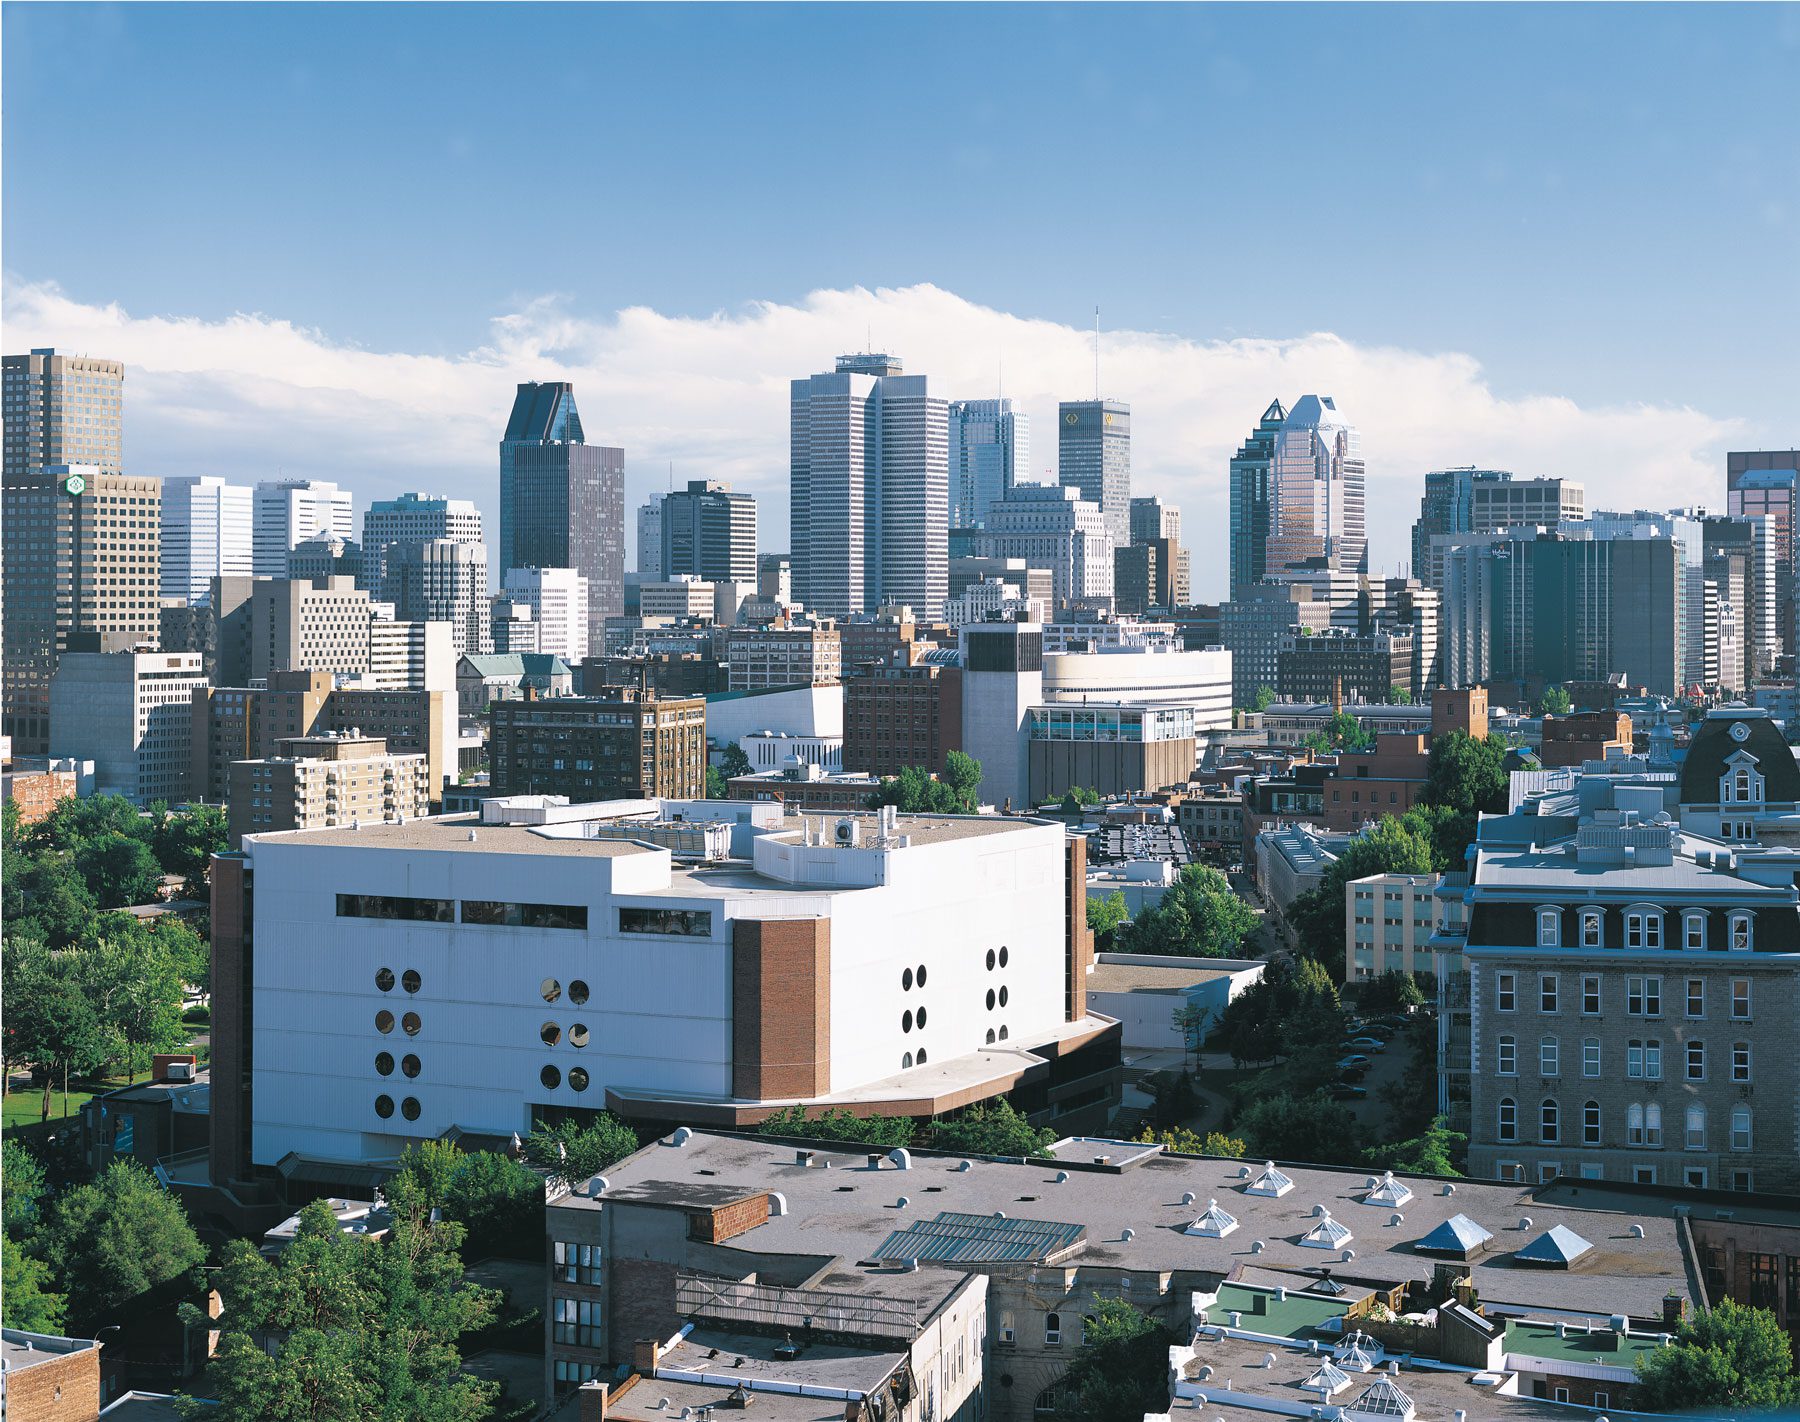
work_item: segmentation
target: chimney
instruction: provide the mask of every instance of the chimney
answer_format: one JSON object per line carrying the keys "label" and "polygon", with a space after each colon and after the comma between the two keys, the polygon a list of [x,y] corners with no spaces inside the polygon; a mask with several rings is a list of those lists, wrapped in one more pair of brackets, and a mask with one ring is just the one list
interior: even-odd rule
{"label": "chimney", "polygon": [[1671,1292],[1663,1297],[1661,1315],[1663,1324],[1671,1331],[1677,1331],[1685,1313],[1685,1299],[1681,1294]]}
{"label": "chimney", "polygon": [[653,1376],[660,1361],[661,1345],[656,1339],[639,1339],[634,1343],[633,1356],[633,1369],[644,1376]]}
{"label": "chimney", "polygon": [[607,1384],[597,1379],[585,1382],[578,1388],[578,1422],[606,1422],[608,1402]]}

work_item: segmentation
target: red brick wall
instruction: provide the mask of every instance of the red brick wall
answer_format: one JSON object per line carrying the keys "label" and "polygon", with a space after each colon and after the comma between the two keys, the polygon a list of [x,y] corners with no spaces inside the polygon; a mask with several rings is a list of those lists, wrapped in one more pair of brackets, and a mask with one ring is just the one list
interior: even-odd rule
{"label": "red brick wall", "polygon": [[22,1422],[94,1422],[100,1411],[100,1348],[88,1347],[76,1352],[52,1358],[7,1373],[6,1386],[7,1417]]}
{"label": "red brick wall", "polygon": [[46,773],[42,774],[8,775],[6,798],[17,805],[21,824],[26,825],[36,824],[48,816],[60,800],[75,793],[74,777],[66,774]]}
{"label": "red brick wall", "polygon": [[734,920],[733,983],[733,1091],[737,1096],[751,1098],[822,1096],[830,1091],[830,960],[828,919],[766,920]]}
{"label": "red brick wall", "polygon": [[767,1194],[758,1194],[695,1216],[690,1236],[706,1243],[721,1243],[766,1222],[770,1216],[769,1200]]}
{"label": "red brick wall", "polygon": [[608,1357],[616,1362],[631,1359],[634,1342],[643,1339],[665,1340],[680,1328],[681,1321],[674,1312],[675,1263],[660,1260],[616,1257],[607,1262]]}
{"label": "red brick wall", "polygon": [[1066,868],[1065,956],[1066,960],[1066,1008],[1068,1021],[1076,1021],[1086,1015],[1086,975],[1094,957],[1094,939],[1086,920],[1085,838],[1071,834],[1065,841]]}

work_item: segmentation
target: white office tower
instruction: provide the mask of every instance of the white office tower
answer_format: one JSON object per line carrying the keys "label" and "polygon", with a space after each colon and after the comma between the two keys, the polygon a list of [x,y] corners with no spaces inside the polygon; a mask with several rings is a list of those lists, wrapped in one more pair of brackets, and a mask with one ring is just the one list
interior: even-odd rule
{"label": "white office tower", "polygon": [[1076,599],[1111,597],[1113,590],[1113,542],[1099,507],[1080,497],[1078,489],[1067,485],[1017,485],[1003,501],[991,508],[985,530],[974,540],[980,556],[1024,559],[1028,566],[1051,570],[1054,598],[1059,608]]}
{"label": "white office tower", "polygon": [[506,572],[502,591],[508,597],[531,608],[533,620],[538,624],[538,652],[560,656],[573,669],[588,655],[589,629],[587,579],[571,568],[513,568]]}
{"label": "white office tower", "polygon": [[233,485],[216,476],[175,476],[164,478],[160,511],[160,597],[195,604],[206,603],[213,577],[248,576],[252,573],[253,490],[249,485]]}
{"label": "white office tower", "polygon": [[288,552],[302,541],[323,531],[348,541],[355,537],[351,493],[330,482],[313,480],[286,480],[259,483],[255,488],[253,522],[253,572],[259,576],[286,578]]}
{"label": "white office tower", "polygon": [[1029,763],[1029,709],[1042,701],[1045,658],[1043,649],[1044,629],[1039,623],[968,623],[958,631],[962,670],[962,749],[982,765],[983,778],[978,792],[980,803],[1023,810],[1030,806]]}
{"label": "white office tower", "polygon": [[1015,409],[1011,398],[952,402],[948,408],[948,456],[951,528],[970,528],[984,523],[990,508],[1007,496],[1022,472],[1029,470],[1029,416]]}
{"label": "white office tower", "polygon": [[469,544],[483,543],[482,519],[474,502],[409,491],[393,499],[375,501],[363,516],[364,584],[381,600],[396,601],[396,595],[388,583],[388,549],[399,543],[420,543],[444,540]]}
{"label": "white office tower", "polygon": [[838,357],[836,371],[791,382],[790,527],[795,596],[816,614],[838,617],[877,609],[885,603],[905,603],[928,620],[940,617],[947,596],[949,516],[947,402],[931,394],[926,376],[902,376],[900,360],[886,355],[858,354]]}
{"label": "white office tower", "polygon": [[392,600],[398,621],[449,622],[455,655],[486,655],[491,649],[488,598],[488,556],[484,544],[444,539],[419,542],[399,542],[388,545],[383,600]]}
{"label": "white office tower", "polygon": [[656,496],[637,509],[637,570],[641,581],[660,581],[663,575],[662,561],[662,496]]}
{"label": "white office tower", "polygon": [[1343,417],[1332,397],[1304,396],[1291,408],[1276,437],[1273,465],[1273,507],[1266,565],[1271,573],[1319,558],[1329,559],[1332,566],[1365,573],[1369,567],[1365,519],[1365,471],[1358,430]]}

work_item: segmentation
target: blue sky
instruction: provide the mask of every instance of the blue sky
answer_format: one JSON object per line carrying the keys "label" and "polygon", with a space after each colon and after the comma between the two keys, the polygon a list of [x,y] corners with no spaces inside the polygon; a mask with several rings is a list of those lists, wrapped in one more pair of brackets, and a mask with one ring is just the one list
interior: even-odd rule
{"label": "blue sky", "polygon": [[[630,307],[698,321],[762,302],[799,308],[816,292],[937,287],[989,311],[1080,328],[1098,303],[1107,327],[1206,343],[1333,335],[1356,347],[1472,357],[1493,400],[1568,399],[1582,408],[1693,408],[1715,423],[1700,441],[1786,445],[1800,438],[1800,89],[1800,6],[995,6],[12,6],[4,9],[4,257],[14,331],[31,326],[16,289],[50,282],[72,303],[213,323],[256,312],[363,351],[458,360],[492,344],[495,319],[555,306],[534,358],[588,368],[580,332]],[[1253,424],[1262,403],[1190,438],[1209,455]],[[686,446],[620,414],[647,465]]]}

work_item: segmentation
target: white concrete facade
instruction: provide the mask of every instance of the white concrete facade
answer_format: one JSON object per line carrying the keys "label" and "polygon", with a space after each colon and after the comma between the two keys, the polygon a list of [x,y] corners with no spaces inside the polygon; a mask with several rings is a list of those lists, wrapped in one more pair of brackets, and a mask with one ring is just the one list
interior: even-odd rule
{"label": "white concrete facade", "polygon": [[1081,498],[1077,489],[1065,486],[1018,485],[1000,502],[990,507],[984,532],[975,541],[978,552],[985,557],[1022,558],[1031,566],[1050,569],[1053,579],[1053,595],[1059,607],[1073,599],[1110,597],[1113,591],[1112,542],[1100,507]]}
{"label": "white concrete facade", "polygon": [[1138,646],[1107,646],[1091,652],[1045,652],[1042,685],[1045,702],[1080,702],[1088,699],[1147,706],[1191,706],[1196,732],[1229,730],[1231,726],[1232,694],[1232,653],[1222,649],[1193,651],[1157,644]]}
{"label": "white concrete facade", "polygon": [[504,575],[504,594],[531,608],[534,621],[539,625],[536,651],[558,655],[573,669],[589,652],[588,579],[572,568],[509,568]]}
{"label": "white concrete facade", "polygon": [[253,563],[255,575],[284,579],[287,575],[287,555],[298,543],[323,531],[347,541],[355,537],[351,493],[328,481],[292,480],[259,483],[255,488],[253,512]]}
{"label": "white concrete facade", "polygon": [[160,596],[165,599],[178,599],[191,604],[207,601],[212,577],[218,576],[249,576],[252,572],[253,491],[249,485],[233,485],[216,476],[173,476],[164,478],[160,511]]}
{"label": "white concrete facade", "polygon": [[124,795],[140,806],[159,800],[174,803],[187,798],[191,758],[192,692],[207,685],[200,653],[122,652],[114,653],[64,653],[50,687],[50,756],[94,761],[96,789]]}

